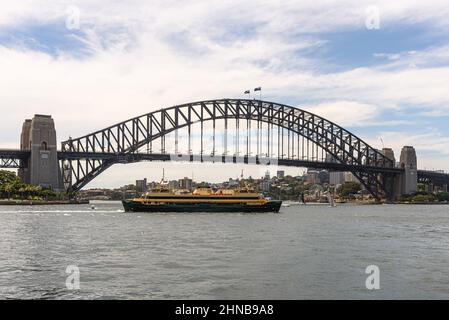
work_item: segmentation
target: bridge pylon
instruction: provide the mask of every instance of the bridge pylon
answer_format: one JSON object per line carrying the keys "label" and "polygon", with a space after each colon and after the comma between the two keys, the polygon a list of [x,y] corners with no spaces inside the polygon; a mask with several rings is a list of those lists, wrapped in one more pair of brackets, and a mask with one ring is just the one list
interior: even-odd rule
{"label": "bridge pylon", "polygon": [[417,169],[417,159],[416,152],[413,146],[404,146],[401,151],[399,166],[403,170],[401,174],[397,175],[394,180],[394,198],[396,199],[402,195],[408,195],[416,193],[417,191],[418,174]]}
{"label": "bridge pylon", "polygon": [[25,150],[30,151],[30,156],[27,161],[27,165],[23,168],[19,169],[19,175],[23,182],[50,188],[56,191],[61,191],[61,179],[59,167],[57,144],[55,125],[54,121],[50,115],[36,115],[31,119],[26,119],[22,127],[21,140],[21,150]]}

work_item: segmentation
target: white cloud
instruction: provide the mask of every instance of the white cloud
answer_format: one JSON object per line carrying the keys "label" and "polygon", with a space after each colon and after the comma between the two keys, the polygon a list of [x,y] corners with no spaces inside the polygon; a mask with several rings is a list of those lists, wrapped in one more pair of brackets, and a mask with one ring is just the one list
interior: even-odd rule
{"label": "white cloud", "polygon": [[158,1],[131,0],[126,2],[115,0],[110,1],[100,0],[61,0],[57,1],[41,0],[20,0],[1,3],[0,25],[19,25],[24,22],[48,22],[65,17],[67,7],[75,5],[81,9],[82,19],[85,24],[96,23],[103,26],[120,24],[130,26],[144,24],[160,32],[185,29],[192,29],[213,34],[222,34],[230,28],[251,24],[258,24],[264,33],[303,33],[333,31],[345,28],[365,28],[366,7],[375,6],[379,8],[382,25],[399,21],[410,23],[428,22],[436,27],[448,26],[447,17],[449,11],[446,0],[430,0],[425,2],[417,0],[397,0],[393,2],[388,0],[348,0],[311,2],[306,0],[239,1],[235,0],[225,1],[214,0]]}
{"label": "white cloud", "polygon": [[443,135],[433,128],[423,128],[423,131],[415,133],[410,133],[396,130],[380,132],[375,136],[368,137],[366,141],[374,146],[379,144],[380,139],[382,139],[386,147],[392,148],[394,151],[396,160],[399,159],[402,146],[413,145],[416,151],[418,160],[418,168],[422,169],[443,170],[449,171],[449,137]]}
{"label": "white cloud", "polygon": [[414,146],[416,150],[429,152],[436,153],[440,153],[445,155],[449,155],[449,137],[444,136],[439,133],[431,128],[426,128],[427,132],[425,133],[420,133],[412,134],[403,132],[393,131],[382,132],[381,135],[386,145],[400,151],[401,147],[406,145],[410,145]]}
{"label": "white cloud", "polygon": [[374,105],[361,103],[354,101],[337,101],[333,102],[329,102],[311,106],[304,107],[304,109],[321,116],[344,127],[347,126],[358,126],[369,121],[370,121],[378,115],[378,108]]}
{"label": "white cloud", "polygon": [[21,122],[35,113],[51,113],[55,119],[60,140],[85,134],[131,117],[162,107],[195,100],[240,96],[245,89],[261,85],[265,96],[283,102],[284,97],[289,97],[290,101],[307,102],[305,107],[343,126],[375,121],[385,110],[405,108],[409,105],[419,106],[428,114],[443,114],[449,112],[449,96],[446,91],[449,80],[449,66],[434,66],[431,62],[436,60],[447,65],[447,48],[442,47],[422,52],[380,54],[379,58],[387,57],[387,63],[378,67],[360,68],[334,73],[322,73],[320,66],[323,62],[301,53],[324,45],[319,33],[365,28],[365,7],[378,4],[381,16],[381,27],[397,23],[405,24],[426,23],[433,32],[449,29],[449,8],[446,1],[324,1],[320,2],[300,1],[126,1],[79,0],[75,1],[37,1],[2,2],[0,13],[0,25],[4,31],[29,25],[51,23],[63,26],[67,7],[75,4],[81,9],[81,30],[85,35],[77,38],[92,54],[84,59],[77,59],[69,52],[63,52],[56,57],[21,47],[12,48],[0,47],[0,106],[2,113],[2,132],[0,143],[4,145],[19,140]]}

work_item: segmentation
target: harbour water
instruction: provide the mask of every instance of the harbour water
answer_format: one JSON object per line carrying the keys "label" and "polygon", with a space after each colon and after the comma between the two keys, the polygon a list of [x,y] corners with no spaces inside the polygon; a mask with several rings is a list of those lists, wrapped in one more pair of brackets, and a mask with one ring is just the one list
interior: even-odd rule
{"label": "harbour water", "polygon": [[[88,205],[34,206],[0,206],[0,299],[284,299],[374,299],[449,298],[449,205],[339,205],[333,208],[323,205],[293,205],[281,208],[281,213],[247,214],[169,214],[124,213],[119,202],[95,203],[95,210]],[[368,290],[365,285],[367,275],[364,270],[370,265],[377,265],[380,271],[380,290]],[[80,290],[69,290],[66,286],[66,268],[70,265],[78,266],[80,273]]]}

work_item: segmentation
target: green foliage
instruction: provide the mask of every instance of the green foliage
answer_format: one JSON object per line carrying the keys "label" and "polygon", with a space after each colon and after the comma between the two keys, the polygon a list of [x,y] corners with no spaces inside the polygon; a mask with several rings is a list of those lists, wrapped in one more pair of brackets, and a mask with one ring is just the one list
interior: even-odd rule
{"label": "green foliage", "polygon": [[440,192],[442,193],[438,193],[436,196],[438,200],[438,201],[442,202],[447,201],[449,201],[449,193],[447,192]]}
{"label": "green foliage", "polygon": [[412,195],[401,195],[400,197],[399,195],[398,201],[403,202],[411,202],[413,197]]}
{"label": "green foliage", "polygon": [[417,186],[418,193],[419,192],[426,192],[427,188],[427,186],[426,185],[422,183],[418,183]]}
{"label": "green foliage", "polygon": [[201,182],[196,186],[199,188],[208,188],[210,187],[210,183],[202,181],[203,182]]}
{"label": "green foliage", "polygon": [[430,195],[430,193],[424,190],[425,191],[418,191],[413,195],[417,196],[415,195],[421,195],[426,196]]}
{"label": "green foliage", "polygon": [[0,186],[4,186],[4,185],[13,183],[17,181],[20,181],[18,177],[16,176],[14,172],[12,172],[5,170],[0,170]]}
{"label": "green foliage", "polygon": [[413,197],[412,198],[412,202],[433,202],[436,200],[436,196],[432,194],[417,194]]}
{"label": "green foliage", "polygon": [[346,182],[340,186],[337,190],[337,192],[341,198],[346,198],[351,194],[355,194],[359,192],[362,188],[360,184],[361,183],[353,182]]}
{"label": "green foliage", "polygon": [[49,200],[61,199],[64,196],[61,194],[57,194],[53,191],[49,189],[43,189],[42,187],[23,183],[21,181],[16,175],[15,173],[8,171],[4,170],[0,170],[0,199],[19,199],[42,200],[42,199]]}

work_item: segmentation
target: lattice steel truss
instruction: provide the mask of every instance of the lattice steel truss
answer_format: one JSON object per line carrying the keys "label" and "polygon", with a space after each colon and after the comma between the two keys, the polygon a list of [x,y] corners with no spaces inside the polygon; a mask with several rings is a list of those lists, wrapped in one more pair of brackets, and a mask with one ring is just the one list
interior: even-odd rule
{"label": "lattice steel truss", "polygon": [[[149,154],[153,153],[153,142],[159,138],[161,145],[160,155],[166,151],[165,136],[182,128],[187,128],[189,139],[188,151],[192,154],[191,147],[192,126],[197,123],[201,123],[201,157],[204,153],[203,145],[203,123],[212,121],[214,133],[212,155],[215,151],[215,125],[217,120],[224,120],[225,147],[223,154],[228,154],[226,139],[229,119],[237,119],[237,131],[240,120],[246,120],[250,125],[251,121],[257,121],[257,130],[265,124],[267,133],[267,151],[264,155],[260,153],[259,138],[260,133],[257,131],[257,157],[272,157],[294,161],[294,155],[299,153],[299,144],[290,143],[291,138],[299,136],[316,146],[316,154],[311,156],[318,162],[318,148],[335,162],[342,165],[356,176],[374,196],[378,198],[390,192],[391,178],[395,173],[393,161],[355,135],[336,124],[319,116],[301,109],[277,103],[257,100],[235,99],[219,99],[185,104],[158,110],[117,124],[76,139],[71,139],[62,143],[61,159],[64,183],[68,191],[77,191],[113,164],[132,162],[126,155],[137,154],[139,149],[146,146]],[[286,129],[288,136],[288,148],[284,151],[284,139],[280,145],[280,129],[282,129],[282,140]],[[270,140],[270,131],[278,130],[278,142]],[[248,137],[246,157],[254,143]]]}
{"label": "lattice steel truss", "polygon": [[0,149],[0,168],[9,168],[13,169],[24,168],[27,166],[27,160],[30,156],[30,152],[28,151],[19,150],[5,149]]}
{"label": "lattice steel truss", "polygon": [[21,168],[23,167],[22,160],[14,158],[7,158],[1,157],[0,160],[0,168],[9,168],[16,169]]}
{"label": "lattice steel truss", "polygon": [[432,184],[436,186],[448,186],[449,184],[449,174],[441,172],[435,171],[422,170],[418,170],[418,181],[419,183],[428,184]]}

